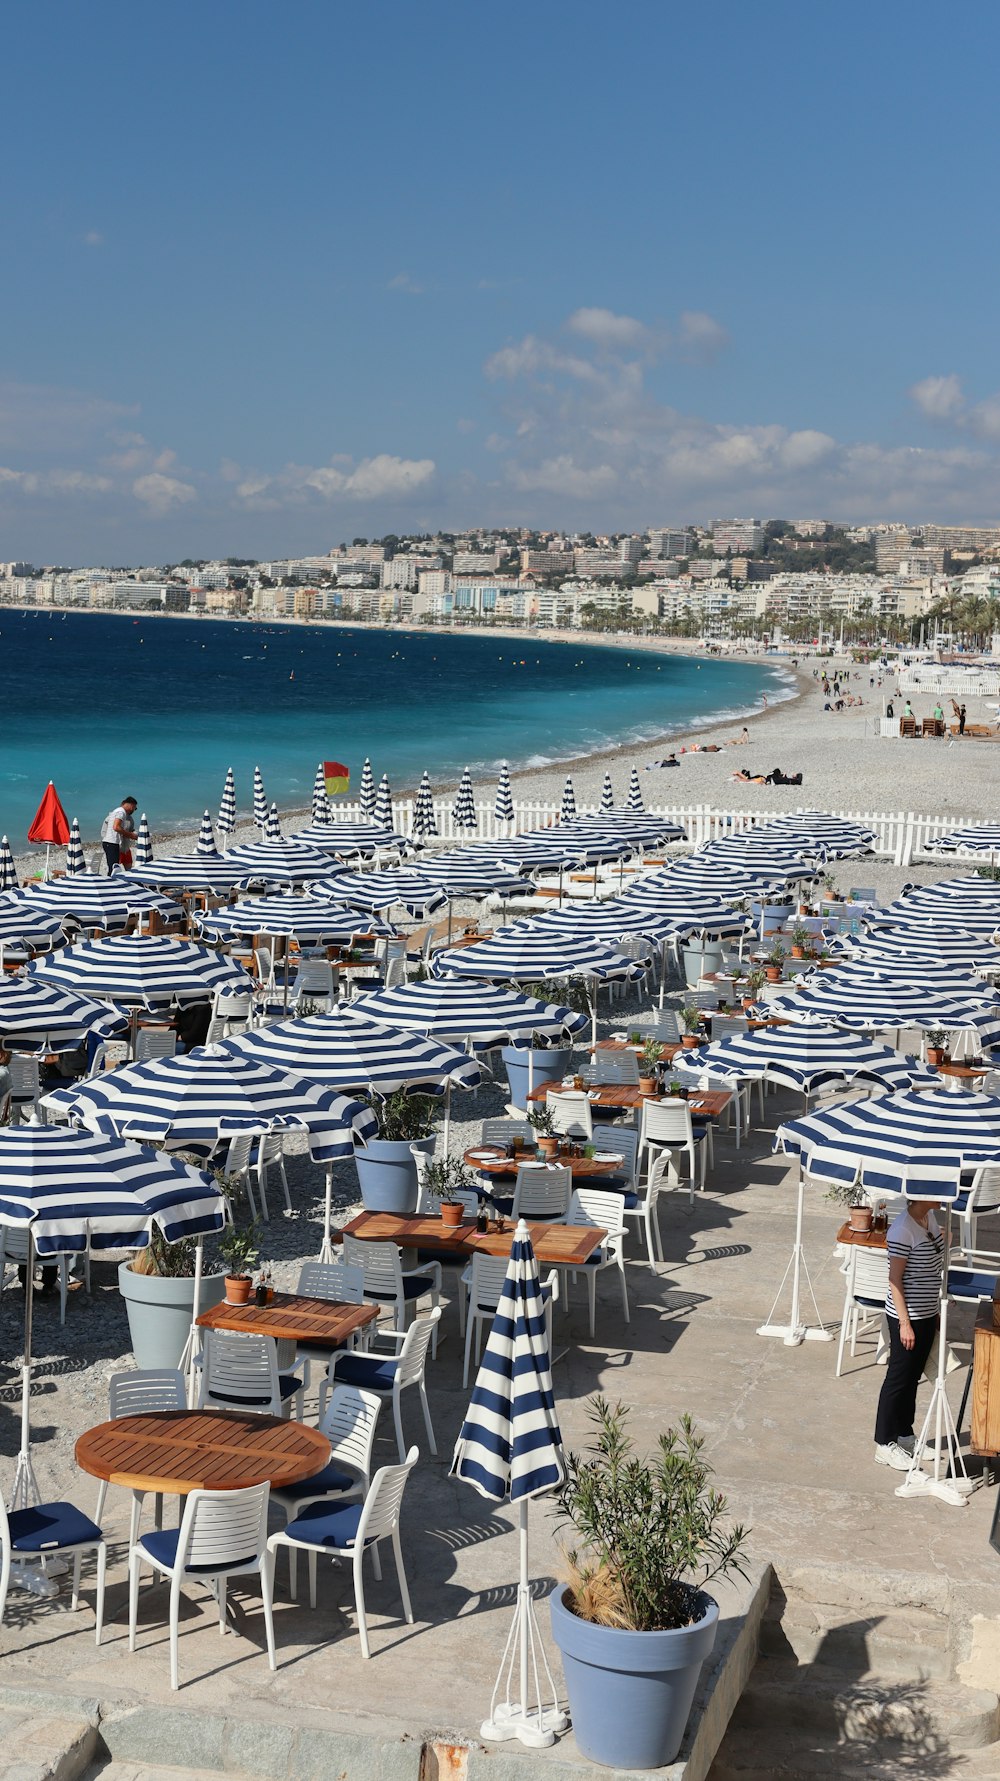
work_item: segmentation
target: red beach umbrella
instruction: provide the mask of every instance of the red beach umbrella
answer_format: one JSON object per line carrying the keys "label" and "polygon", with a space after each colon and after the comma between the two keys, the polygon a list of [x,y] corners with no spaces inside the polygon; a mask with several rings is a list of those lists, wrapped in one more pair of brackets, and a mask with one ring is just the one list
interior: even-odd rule
{"label": "red beach umbrella", "polygon": [[66,846],[70,838],[70,827],[64,810],[53,783],[49,781],[35,817],[28,831],[28,841],[46,844],[46,878],[48,875],[50,845]]}

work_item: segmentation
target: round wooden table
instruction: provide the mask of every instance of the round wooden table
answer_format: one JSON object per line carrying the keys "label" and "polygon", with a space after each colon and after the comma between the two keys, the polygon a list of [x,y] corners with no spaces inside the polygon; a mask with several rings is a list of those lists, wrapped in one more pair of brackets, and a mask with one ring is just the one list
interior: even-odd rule
{"label": "round wooden table", "polygon": [[117,1486],[164,1495],[185,1495],[196,1489],[236,1490],[268,1481],[277,1490],[312,1476],[330,1461],[330,1442],[316,1429],[268,1415],[212,1410],[166,1411],[124,1417],[103,1423],[79,1436],[75,1451],[76,1463],[87,1473]]}
{"label": "round wooden table", "polygon": [[570,1169],[574,1179],[595,1179],[615,1174],[622,1169],[624,1159],[620,1153],[604,1153],[610,1160],[562,1155],[547,1160],[528,1152],[508,1159],[503,1149],[490,1149],[488,1156],[486,1145],[466,1149],[463,1160],[473,1169],[490,1176],[516,1175],[520,1165],[548,1160],[557,1166]]}

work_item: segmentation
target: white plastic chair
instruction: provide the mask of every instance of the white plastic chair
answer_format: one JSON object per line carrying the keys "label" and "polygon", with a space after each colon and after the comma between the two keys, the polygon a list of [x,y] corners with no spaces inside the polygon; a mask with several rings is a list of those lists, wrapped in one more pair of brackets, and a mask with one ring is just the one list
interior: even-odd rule
{"label": "white plastic chair", "polygon": [[279,1374],[276,1342],[270,1337],[206,1328],[203,1343],[198,1407],[238,1409],[275,1416],[287,1416],[291,1399],[296,1399],[297,1419],[302,1420],[303,1384],[297,1376]]}
{"label": "white plastic chair", "polygon": [[587,1279],[590,1338],[594,1339],[596,1320],[596,1290],[598,1273],[610,1267],[617,1269],[620,1278],[624,1322],[629,1323],[630,1317],[624,1259],[625,1224],[621,1197],[614,1193],[578,1188],[572,1194],[567,1222],[576,1225],[602,1227],[607,1233],[599,1250],[595,1251],[582,1268],[572,1270],[573,1278],[581,1271]]}
{"label": "white plastic chair", "polygon": [[100,1646],[103,1623],[107,1550],[102,1530],[72,1503],[64,1501],[35,1504],[8,1512],[0,1497],[0,1626],[3,1621],[14,1559],[19,1561],[69,1556],[73,1559],[71,1609],[76,1612],[78,1606],[81,1560],[85,1552],[95,1549],[97,1556],[96,1621],[96,1643]]}
{"label": "white plastic chair", "polygon": [[266,997],[273,994],[275,990],[274,962],[271,949],[262,945],[258,945],[253,948],[254,973],[259,989]]}
{"label": "white plastic chair", "polygon": [[297,1011],[300,1002],[307,999],[320,1002],[329,1013],[337,1006],[339,975],[329,960],[321,958],[301,960],[295,981],[292,1002]]}
{"label": "white plastic chair", "polygon": [[384,989],[394,988],[406,982],[406,939],[387,939],[377,944],[378,969]]}
{"label": "white plastic chair", "polygon": [[[593,1128],[593,1142],[598,1152],[621,1155],[623,1161],[615,1168],[616,1188],[621,1186],[625,1192],[635,1191],[639,1141],[639,1133],[635,1126],[596,1123]],[[603,1185],[601,1181],[595,1181],[594,1185],[599,1187]]]}
{"label": "white plastic chair", "polygon": [[377,1472],[363,1504],[334,1507],[319,1502],[306,1509],[282,1531],[272,1535],[268,1543],[272,1577],[275,1554],[280,1546],[294,1547],[309,1554],[310,1606],[316,1607],[317,1557],[322,1554],[352,1560],[354,1589],[362,1654],[365,1659],[371,1658],[365,1610],[363,1563],[365,1550],[370,1548],[376,1580],[382,1577],[377,1545],[386,1538],[391,1541],[406,1624],[414,1623],[403,1563],[399,1532],[400,1507],[407,1480],[419,1456],[419,1449],[412,1447],[400,1465],[384,1467]]}
{"label": "white plastic chair", "polygon": [[44,1119],[40,1103],[40,1065],[36,1056],[12,1052],[8,1067],[11,1079],[10,1100],[10,1115],[12,1124],[20,1123],[26,1109],[37,1119]]}
{"label": "white plastic chair", "polygon": [[558,1165],[529,1164],[518,1167],[511,1216],[515,1222],[521,1218],[543,1222],[565,1222],[572,1188],[572,1170]]}
{"label": "white plastic chair", "polygon": [[[364,1277],[362,1268],[348,1265],[341,1261],[330,1263],[311,1261],[301,1267],[295,1292],[302,1296],[347,1304],[361,1304],[364,1294]],[[296,1347],[296,1367],[301,1361],[303,1388],[308,1393],[311,1380],[311,1365],[314,1360],[323,1370],[318,1393],[318,1413],[320,1422],[323,1417],[327,1392],[326,1369],[332,1350],[299,1343]]]}
{"label": "white plastic chair", "polygon": [[262,1136],[256,1140],[251,1167],[255,1175],[263,1218],[267,1222],[271,1222],[267,1194],[268,1177],[271,1169],[276,1169],[281,1183],[285,1205],[286,1216],[292,1216],[293,1211],[284,1159],[282,1132],[274,1132]]}
{"label": "white plastic chair", "polygon": [[705,1190],[707,1138],[704,1128],[696,1134],[688,1104],[679,1100],[660,1102],[648,1100],[643,1103],[639,1151],[640,1173],[644,1162],[649,1169],[660,1153],[667,1150],[672,1156],[686,1155],[688,1161],[690,1181],[690,1203],[693,1208],[696,1173],[700,1189]]}
{"label": "white plastic chair", "polygon": [[546,1105],[552,1116],[555,1133],[573,1138],[579,1141],[590,1141],[593,1128],[592,1107],[586,1092],[574,1090],[562,1091],[548,1089],[546,1093]]}
{"label": "white plastic chair", "polygon": [[223,1036],[249,1029],[253,1025],[254,1013],[253,999],[251,993],[232,992],[218,989],[214,992],[211,1012],[213,1021],[220,1021]]}
{"label": "white plastic chair", "polygon": [[518,1138],[534,1143],[535,1131],[527,1119],[504,1117],[485,1118],[481,1123],[480,1145],[484,1147],[495,1146],[505,1146],[511,1139]]}
{"label": "white plastic chair", "polygon": [[95,1049],[89,1077],[97,1076],[105,1071],[122,1066],[129,1061],[130,1048],[127,1040],[108,1040],[100,1043]]}
{"label": "white plastic chair", "polygon": [[713,1013],[712,1020],[712,1043],[725,1038],[745,1035],[748,1030],[748,1018],[744,1015],[724,1015],[717,1013]]}
{"label": "white plastic chair", "polygon": [[364,1352],[336,1351],[331,1358],[328,1369],[328,1380],[333,1387],[346,1382],[391,1402],[398,1449],[402,1461],[406,1452],[401,1421],[401,1395],[406,1389],[415,1388],[419,1393],[430,1453],[437,1452],[425,1381],[428,1347],[436,1344],[441,1308],[436,1306],[429,1314],[417,1317],[404,1333],[379,1328],[373,1340],[391,1343],[397,1352],[388,1356],[380,1355],[372,1348]]}
{"label": "white plastic chair", "polygon": [[674,1009],[650,1010],[631,1018],[626,1034],[641,1031],[645,1036],[652,1037],[663,1043],[680,1043],[681,1034],[678,1015]]}
{"label": "white plastic chair", "polygon": [[[126,1416],[173,1410],[187,1411],[186,1382],[180,1370],[150,1370],[134,1369],[112,1375],[109,1384],[109,1421]],[[133,1489],[130,1531],[130,1545],[136,1541],[143,1499],[146,1493]],[[100,1481],[94,1519],[99,1523],[102,1519],[109,1481]],[[155,1520],[158,1528],[162,1521],[162,1494],[155,1495]]]}
{"label": "white plastic chair", "polygon": [[664,1261],[658,1213],[658,1200],[662,1192],[675,1190],[679,1184],[671,1172],[671,1159],[669,1154],[661,1154],[654,1162],[645,1183],[637,1183],[634,1190],[635,1204],[630,1205],[623,1201],[622,1216],[627,1225],[630,1220],[643,1228],[649,1264],[655,1273],[656,1260]]}
{"label": "white plastic chair", "polygon": [[[408,1307],[415,1306],[419,1299],[430,1295],[432,1309],[439,1305],[442,1280],[441,1265],[436,1261],[429,1261],[414,1269],[403,1271],[399,1246],[390,1242],[372,1242],[345,1235],[343,1241],[343,1257],[348,1264],[362,1269],[364,1276],[364,1299],[380,1304],[391,1304],[393,1308],[393,1328],[398,1331],[406,1323]],[[433,1351],[436,1357],[436,1324]]]}
{"label": "white plastic chair", "polygon": [[223,1166],[223,1172],[234,1181],[237,1187],[242,1189],[246,1196],[252,1219],[256,1221],[260,1215],[251,1180],[251,1161],[254,1139],[251,1135],[234,1136],[230,1141]]}
{"label": "white plastic chair", "polygon": [[[26,1268],[28,1259],[28,1237],[23,1227],[0,1225],[0,1301],[2,1301],[7,1263]],[[56,1269],[60,1295],[60,1325],[65,1326],[68,1292],[69,1270],[69,1256],[64,1250],[55,1257],[39,1257],[35,1254],[36,1265],[45,1269]],[[83,1251],[85,1290],[90,1293],[89,1247]]]}
{"label": "white plastic chair", "polygon": [[[337,1384],[330,1394],[328,1405],[318,1424],[319,1430],[330,1441],[330,1459],[321,1471],[295,1485],[279,1490],[272,1489],[270,1501],[285,1514],[286,1524],[312,1503],[321,1502],[336,1506],[368,1493],[370,1486],[371,1458],[382,1401],[378,1395],[347,1384]],[[293,1546],[289,1552],[289,1581],[292,1597],[296,1595],[296,1552]]]}
{"label": "white plastic chair", "polygon": [[1000,1165],[982,1165],[976,1169],[969,1189],[960,1193],[950,1210],[958,1216],[958,1241],[955,1248],[984,1255],[991,1252],[978,1250],[978,1221],[980,1217],[1000,1211]]}
{"label": "white plastic chair", "polygon": [[614,1052],[600,1049],[594,1052],[593,1067],[593,1082],[597,1085],[619,1085],[636,1086],[640,1079],[640,1070],[639,1059],[631,1049],[621,1052]]}
{"label": "white plastic chair", "polygon": [[889,1275],[889,1256],[886,1250],[866,1249],[854,1244],[849,1246],[845,1267],[846,1289],[841,1321],[835,1376],[841,1377],[846,1340],[850,1339],[850,1355],[854,1358],[859,1327],[873,1318],[879,1324],[879,1339],[875,1358],[878,1365],[883,1353],[888,1354],[888,1345],[885,1335],[885,1305]]}
{"label": "white plastic chair", "polygon": [[177,1047],[177,1032],[172,1026],[141,1026],[136,1033],[134,1049],[134,1060],[137,1064],[148,1060],[175,1056]]}
{"label": "white plastic chair", "polygon": [[187,1497],[179,1528],[157,1530],[141,1536],[129,1549],[129,1651],[136,1650],[139,1580],[143,1563],[170,1578],[169,1623],[171,1689],[179,1688],[178,1658],[179,1602],[183,1582],[215,1583],[221,1633],[226,1634],[226,1590],[229,1577],[260,1575],[269,1666],[275,1669],[272,1605],[273,1565],[268,1561],[267,1528],[269,1489],[267,1482],[244,1489],[223,1491],[193,1490]]}
{"label": "white plastic chair", "polygon": [[[502,1296],[509,1265],[509,1257],[496,1257],[476,1251],[462,1277],[462,1290],[468,1292],[465,1316],[465,1340],[463,1374],[463,1389],[468,1388],[470,1361],[474,1344],[477,1367],[480,1359],[480,1331],[483,1324],[492,1324]],[[541,1285],[540,1290],[545,1306],[547,1341],[551,1353],[552,1306],[557,1293],[557,1276],[553,1270]]]}

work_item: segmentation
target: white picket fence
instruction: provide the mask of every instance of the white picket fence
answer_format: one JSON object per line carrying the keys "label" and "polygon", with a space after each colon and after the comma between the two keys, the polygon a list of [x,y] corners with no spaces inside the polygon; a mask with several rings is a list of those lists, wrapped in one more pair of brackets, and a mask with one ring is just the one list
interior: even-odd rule
{"label": "white picket fence", "polygon": [[[969,827],[979,819],[954,815],[940,816],[902,812],[874,812],[862,810],[839,810],[826,813],[864,827],[875,833],[874,850],[878,856],[904,867],[921,860],[941,860],[950,857],[927,852],[928,842],[959,827]],[[559,820],[559,804],[545,800],[514,800],[514,822],[498,822],[491,801],[476,801],[477,827],[473,830],[457,828],[453,819],[454,798],[433,801],[439,844],[460,844],[475,840],[503,841],[516,832],[554,826]],[[682,825],[686,833],[688,847],[757,827],[786,812],[726,808],[703,804],[648,805],[648,813]],[[393,799],[393,817],[396,828],[407,835],[412,829],[413,800]],[[357,823],[364,820],[358,803],[336,801],[336,818]],[[578,814],[589,814],[598,807],[578,804]],[[969,860],[978,856],[966,854],[959,857]]]}

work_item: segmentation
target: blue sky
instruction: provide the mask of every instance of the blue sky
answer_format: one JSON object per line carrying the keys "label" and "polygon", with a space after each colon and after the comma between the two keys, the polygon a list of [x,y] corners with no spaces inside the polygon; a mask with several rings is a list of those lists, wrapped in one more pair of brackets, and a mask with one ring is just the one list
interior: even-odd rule
{"label": "blue sky", "polygon": [[1000,369],[997,364],[996,126],[981,73],[994,65],[1000,37],[995,9],[904,4],[680,4],[376,0],[368,6],[223,0],[161,7],[41,0],[4,13],[5,149],[0,174],[7,252],[0,307],[0,558],[120,562],[323,550],[352,535],[497,523],[617,529],[725,514],[1000,521]]}

